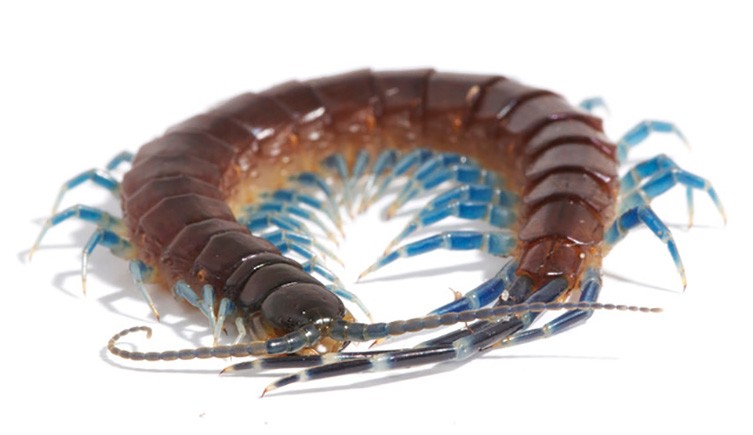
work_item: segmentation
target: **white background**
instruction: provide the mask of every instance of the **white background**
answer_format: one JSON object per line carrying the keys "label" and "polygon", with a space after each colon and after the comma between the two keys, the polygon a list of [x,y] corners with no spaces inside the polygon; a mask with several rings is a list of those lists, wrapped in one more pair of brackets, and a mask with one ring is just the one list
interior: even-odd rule
{"label": "white background", "polygon": [[[750,433],[749,315],[751,306],[749,185],[751,76],[749,12],[722,0],[702,7],[633,1],[624,6],[572,1],[552,3],[454,2],[447,5],[381,1],[362,6],[321,3],[254,6],[227,2],[105,6],[97,2],[32,2],[0,8],[0,142],[3,148],[2,283],[3,292],[0,432],[9,433],[67,429],[129,433],[145,431],[222,434],[284,428],[297,431],[395,432],[397,427],[442,428],[451,433],[489,428],[498,431],[617,433],[715,429],[715,433]],[[127,364],[106,354],[102,347],[115,331],[139,324],[152,324],[156,335],[150,342],[138,335],[129,341],[141,349],[160,350],[206,343],[204,320],[164,292],[154,291],[164,321],[157,325],[131,284],[125,262],[99,249],[91,260],[88,296],[81,295],[79,272],[80,249],[93,228],[89,224],[67,222],[52,230],[31,264],[25,258],[61,182],[86,169],[102,165],[120,150],[133,150],[174,123],[236,93],[264,88],[291,78],[310,78],[363,67],[382,69],[424,66],[453,71],[500,73],[555,90],[574,100],[601,94],[611,107],[606,130],[614,138],[643,118],[669,119],[681,127],[693,147],[689,152],[674,137],[654,137],[634,157],[668,152],[688,169],[712,180],[727,208],[729,223],[725,228],[707,198],[698,194],[696,226],[687,232],[683,189],[678,188],[656,202],[656,209],[672,225],[690,282],[684,294],[664,247],[645,230],[635,232],[606,259],[603,300],[665,307],[663,315],[599,313],[585,326],[549,340],[491,353],[467,363],[381,374],[362,375],[294,386],[258,400],[259,393],[275,376],[216,376],[229,361]],[[419,315],[451,299],[448,287],[463,291],[473,287],[501,263],[481,255],[441,252],[382,270],[362,285],[351,285],[381,321]],[[350,282],[378,254],[400,225],[385,226],[375,217],[358,220],[341,252],[349,266],[342,276]],[[118,212],[118,203],[97,188],[83,187],[67,196],[64,206],[82,202]]]}

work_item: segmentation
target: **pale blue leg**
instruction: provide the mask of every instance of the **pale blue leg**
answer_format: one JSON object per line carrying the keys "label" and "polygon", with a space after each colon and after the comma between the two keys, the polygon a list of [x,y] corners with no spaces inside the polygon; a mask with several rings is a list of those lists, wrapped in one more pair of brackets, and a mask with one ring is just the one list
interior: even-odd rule
{"label": "pale blue leg", "polygon": [[454,153],[440,153],[429,159],[419,166],[413,175],[409,179],[390,206],[387,213],[390,218],[400,207],[420,193],[431,190],[444,182],[455,178],[457,172],[463,169],[456,169],[461,167],[467,170],[481,171],[477,164],[469,159],[465,156]]}
{"label": "pale blue leg", "polygon": [[442,169],[431,174],[431,176],[416,184],[411,185],[398,196],[390,205],[387,212],[387,216],[392,216],[403,205],[418,194],[431,190],[448,181],[464,184],[478,184],[493,187],[499,186],[503,182],[497,173],[483,169],[473,164],[466,163],[457,165]]}
{"label": "pale blue leg", "polygon": [[464,184],[452,188],[434,197],[424,208],[420,213],[447,205],[452,202],[461,201],[468,201],[489,203],[507,208],[511,208],[517,205],[518,199],[516,195],[506,190],[483,184]]}
{"label": "pale blue leg", "polygon": [[326,214],[337,227],[341,229],[342,223],[341,218],[336,208],[327,203],[327,204],[312,196],[297,192],[293,189],[279,189],[271,192],[265,192],[260,195],[262,199],[286,203],[297,204],[303,204],[315,210]]}
{"label": "pale blue leg", "polygon": [[[571,310],[557,317],[539,328],[523,330],[515,333],[501,341],[498,346],[505,347],[529,342],[540,339],[547,338],[583,324],[592,316],[593,310]],[[581,294],[579,300],[581,302],[596,302],[601,288],[601,281],[598,270],[590,269],[585,273],[580,286]]]}
{"label": "pale blue leg", "polygon": [[94,168],[77,175],[63,184],[60,189],[52,208],[51,214],[55,214],[61,202],[64,195],[70,190],[78,186],[86,181],[91,181],[96,185],[105,188],[115,195],[117,194],[120,184],[110,172],[116,169],[122,162],[129,162],[133,159],[133,154],[127,151],[123,151],[112,159],[106,166],[105,170]]}
{"label": "pale blue leg", "polygon": [[315,256],[308,261],[301,263],[303,270],[309,273],[315,273],[327,280],[333,283],[333,285],[337,287],[344,288],[344,284],[336,274],[326,267]]}
{"label": "pale blue leg", "polygon": [[340,153],[336,153],[330,155],[323,160],[320,164],[325,168],[334,170],[343,187],[343,195],[342,200],[345,201],[348,196],[348,192],[345,191],[347,181],[349,177],[349,170],[344,156]]}
{"label": "pale blue leg", "polygon": [[86,181],[91,181],[96,185],[104,188],[111,192],[113,195],[117,195],[120,184],[108,171],[100,169],[90,169],[72,178],[63,184],[60,189],[52,208],[52,214],[55,214],[65,194],[70,190],[80,185]]}
{"label": "pale blue leg", "polygon": [[608,249],[613,246],[626,235],[628,231],[643,223],[666,245],[669,251],[677,270],[681,277],[684,289],[686,286],[686,279],[684,267],[680,258],[678,250],[670,230],[647,205],[641,205],[626,211],[616,219],[610,228],[606,231],[604,239]]}
{"label": "pale blue leg", "polygon": [[301,264],[303,270],[309,273],[316,273],[322,277],[333,283],[325,287],[334,294],[357,305],[362,312],[368,317],[370,321],[373,321],[372,315],[363,302],[353,293],[347,290],[342,282],[334,273],[319,262],[315,256],[308,261]]}
{"label": "pale blue leg", "polygon": [[316,214],[306,209],[302,208],[290,203],[275,201],[267,201],[254,204],[245,208],[245,213],[250,216],[266,213],[275,213],[280,216],[294,216],[310,222],[320,228],[330,240],[337,243],[337,239],[335,235]]}
{"label": "pale blue leg", "polygon": [[359,179],[363,176],[370,161],[370,156],[369,152],[365,150],[360,150],[356,157],[352,173],[348,178],[344,185],[343,198],[349,213],[352,217],[352,210],[355,199],[356,193],[355,189]]}
{"label": "pale blue leg", "polygon": [[[235,311],[235,304],[229,299],[224,297],[220,300],[220,304],[217,313],[217,319],[213,333],[213,337],[215,345],[219,340],[219,338],[224,328],[224,324],[227,318],[232,315]],[[239,333],[245,333],[245,331],[239,331]]]}
{"label": "pale blue leg", "polygon": [[332,189],[324,178],[315,173],[309,172],[302,172],[290,177],[288,179],[301,185],[301,186],[310,187],[321,191],[332,208],[337,208],[336,200],[336,196]]}
{"label": "pale blue leg", "polygon": [[112,171],[116,169],[123,163],[128,163],[132,162],[134,155],[132,152],[126,151],[122,151],[114,157],[107,163],[106,168],[108,171]]}
{"label": "pale blue leg", "polygon": [[653,132],[672,133],[678,136],[687,146],[688,142],[684,136],[674,124],[667,122],[655,120],[644,120],[630,130],[618,141],[617,145],[618,157],[619,161],[624,161],[630,149],[641,143]]}
{"label": "pale blue leg", "polygon": [[99,227],[92,235],[84,247],[82,251],[81,276],[83,293],[86,294],[86,289],[88,265],[89,258],[96,246],[99,245],[110,249],[113,254],[121,258],[126,258],[133,255],[133,249],[129,242],[113,232]]}
{"label": "pale blue leg", "polygon": [[455,201],[436,208],[421,211],[411,220],[400,234],[388,245],[387,250],[391,249],[395,245],[414,232],[419,229],[428,226],[452,216],[463,219],[474,220],[488,223],[493,226],[500,228],[507,228],[514,224],[516,217],[510,208],[504,207],[489,203],[470,201]]}
{"label": "pale blue leg", "polygon": [[344,263],[330,250],[316,241],[312,238],[308,236],[284,230],[277,230],[260,236],[275,245],[281,245],[284,243],[289,243],[293,245],[315,249],[325,256],[331,258],[344,267]]}
{"label": "pale blue leg", "polygon": [[[622,212],[640,205],[647,205],[655,198],[678,184],[686,185],[686,192],[689,214],[689,224],[692,225],[694,211],[693,206],[693,189],[704,191],[710,196],[726,223],[726,216],[722,205],[716,192],[709,181],[686,171],[680,168],[672,159],[665,155],[660,155],[634,166],[621,180],[621,194],[619,206],[619,211]],[[641,186],[641,182],[646,178],[650,179]]]}
{"label": "pale blue leg", "polygon": [[454,231],[448,231],[405,245],[379,258],[375,263],[360,274],[359,279],[368,274],[398,259],[415,256],[439,249],[456,250],[478,250],[494,255],[503,256],[508,255],[515,245],[515,238],[508,233],[498,232]]}
{"label": "pale blue leg", "polygon": [[140,260],[133,260],[129,262],[129,268],[133,280],[142,296],[145,300],[158,321],[160,320],[160,316],[153,301],[146,288],[146,283],[151,282],[154,276],[154,269],[144,263]]}
{"label": "pale blue leg", "polygon": [[602,109],[608,113],[609,113],[608,107],[605,101],[602,97],[593,97],[582,100],[579,104],[578,107],[590,113],[594,113],[598,109]]}
{"label": "pale blue leg", "polygon": [[251,216],[247,216],[239,218],[239,223],[243,224],[253,233],[257,233],[269,227],[274,226],[282,230],[304,234],[313,238],[313,236],[306,226],[301,222],[288,216],[273,212],[263,212],[261,213],[256,213]]}
{"label": "pale blue leg", "polygon": [[64,221],[74,217],[89,222],[95,223],[100,229],[107,230],[114,230],[121,225],[120,219],[104,211],[91,207],[79,204],[70,207],[52,216],[46,220],[36,240],[29,253],[29,260],[39,246],[44,236],[51,227],[55,226]]}
{"label": "pale blue leg", "polygon": [[383,178],[376,191],[368,200],[366,204],[366,207],[380,198],[389,187],[394,179],[403,175],[413,168],[416,167],[434,155],[434,152],[426,149],[417,149],[398,159],[391,171]]}
{"label": "pale blue leg", "polygon": [[[214,344],[216,345],[219,339],[223,326],[215,310],[215,301],[216,297],[213,287],[207,284],[202,287],[202,296],[201,300],[196,293],[188,284],[183,281],[177,281],[173,287],[175,295],[183,299],[196,308],[208,319],[210,328],[213,334]],[[224,322],[225,318],[234,308],[230,301],[224,302],[225,298],[220,302],[221,308],[220,313],[222,316],[222,322]]]}
{"label": "pale blue leg", "polygon": [[372,191],[378,179],[390,168],[395,166],[397,159],[397,151],[390,149],[381,152],[376,159],[370,175],[367,179],[364,187],[362,191],[362,198],[359,207],[359,212],[363,212],[367,208],[371,201],[370,199]]}

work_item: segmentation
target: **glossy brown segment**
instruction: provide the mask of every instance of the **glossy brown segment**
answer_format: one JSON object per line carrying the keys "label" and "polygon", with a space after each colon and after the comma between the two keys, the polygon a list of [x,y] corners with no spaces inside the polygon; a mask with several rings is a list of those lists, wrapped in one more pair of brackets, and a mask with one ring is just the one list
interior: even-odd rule
{"label": "glossy brown segment", "polygon": [[525,172],[526,179],[533,181],[552,172],[565,169],[578,170],[589,173],[609,184],[617,175],[617,170],[614,159],[606,155],[594,146],[589,144],[573,144],[565,143],[546,150],[529,164]]}
{"label": "glossy brown segment", "polygon": [[472,117],[479,101],[488,86],[503,78],[498,76],[446,73],[436,73],[429,78],[424,105],[424,132],[428,137],[428,141],[438,141],[442,143],[456,143]]}
{"label": "glossy brown segment", "polygon": [[581,245],[589,245],[602,240],[604,229],[598,215],[592,210],[581,204],[579,200],[568,198],[556,198],[541,205],[530,214],[526,222],[519,231],[518,237],[523,243],[543,238],[552,237],[567,239],[571,242]]}
{"label": "glossy brown segment", "polygon": [[279,255],[277,248],[266,240],[262,238],[239,232],[226,232],[212,237],[207,243],[195,261],[190,274],[203,284],[210,284],[218,291],[223,289],[226,281],[245,259],[259,253],[265,252]]}
{"label": "glossy brown segment", "polygon": [[382,136],[386,146],[399,148],[403,148],[416,143],[423,131],[424,100],[428,84],[428,79],[433,74],[433,70],[426,69],[422,70],[400,71],[390,71],[374,73],[375,84],[378,91],[382,109],[382,115],[379,121]]}
{"label": "glossy brown segment", "polygon": [[360,70],[349,73],[313,80],[309,82],[323,104],[331,120],[331,127],[334,133],[340,135],[353,135],[370,133],[376,126],[376,120],[381,114],[381,107],[375,86],[373,76],[369,70]]}
{"label": "glossy brown segment", "polygon": [[204,197],[192,193],[183,195],[169,197],[164,199],[142,216],[138,223],[135,235],[140,238],[148,252],[160,253],[187,225],[214,218],[220,218],[226,220],[234,220],[233,215],[226,203],[220,200]]}
{"label": "glossy brown segment", "polygon": [[613,199],[609,187],[586,172],[575,171],[573,172],[555,172],[544,177],[537,183],[530,183],[531,189],[523,196],[523,203],[530,211],[542,203],[562,197],[576,198],[601,215],[613,206]]}
{"label": "glossy brown segment", "polygon": [[324,134],[331,122],[330,116],[319,97],[310,84],[297,81],[292,81],[274,87],[261,94],[274,99],[289,112],[295,123],[294,132],[304,148],[313,144],[317,147],[326,147],[329,143]]}
{"label": "glossy brown segment", "polygon": [[167,134],[174,133],[203,133],[215,138],[232,147],[236,155],[244,153],[256,140],[250,130],[243,124],[235,119],[215,113],[213,114],[203,114],[195,116],[184,121],[167,130]]}
{"label": "glossy brown segment", "polygon": [[127,201],[131,195],[153,180],[175,176],[183,176],[196,179],[220,188],[223,174],[214,165],[206,161],[190,155],[181,156],[156,156],[144,159],[138,164],[133,166],[125,176],[121,184],[121,195],[125,200],[123,205],[127,207]]}
{"label": "glossy brown segment", "polygon": [[254,273],[249,276],[242,291],[238,297],[239,304],[253,310],[257,310],[270,293],[276,290],[283,285],[294,283],[308,283],[322,285],[319,281],[301,269],[292,267],[288,264],[284,263],[278,263],[274,264],[269,264],[265,267],[260,268]]}
{"label": "glossy brown segment", "polygon": [[286,331],[291,331],[324,319],[342,319],[345,313],[344,305],[338,297],[327,291],[321,292],[322,284],[297,283],[292,285],[280,287],[266,298],[261,307],[262,311],[268,315],[267,319],[273,327]]}
{"label": "glossy brown segment", "polygon": [[293,134],[293,119],[290,113],[274,99],[268,96],[250,93],[246,93],[232,99],[213,109],[210,113],[214,115],[227,116],[239,122],[253,134],[256,140],[250,151],[256,158],[267,159],[276,159],[289,154],[295,149],[296,143]]}
{"label": "glossy brown segment", "polygon": [[[160,259],[163,265],[169,269],[173,274],[172,278],[187,277],[198,256],[206,246],[212,237],[229,232],[249,233],[246,227],[234,221],[217,218],[212,218],[185,226],[164,250]],[[189,282],[190,285],[196,282]]]}
{"label": "glossy brown segment", "polygon": [[126,221],[130,227],[134,227],[138,224],[138,220],[149,211],[153,207],[166,198],[186,194],[195,194],[201,196],[221,200],[225,198],[223,194],[217,187],[195,178],[188,177],[183,175],[177,175],[168,177],[153,179],[144,184],[141,188],[128,198],[124,205]]}

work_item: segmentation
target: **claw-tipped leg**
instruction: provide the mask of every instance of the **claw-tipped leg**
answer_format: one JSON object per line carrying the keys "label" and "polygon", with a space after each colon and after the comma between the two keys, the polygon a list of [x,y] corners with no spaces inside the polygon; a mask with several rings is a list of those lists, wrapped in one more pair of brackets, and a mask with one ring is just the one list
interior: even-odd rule
{"label": "claw-tipped leg", "polygon": [[678,128],[672,123],[656,120],[644,120],[624,134],[617,144],[618,158],[620,162],[625,160],[630,149],[636,146],[645,140],[652,132],[671,133],[678,137],[688,146],[688,141]]}
{"label": "claw-tipped leg", "polygon": [[645,205],[641,205],[628,210],[618,217],[609,229],[606,231],[604,240],[609,248],[622,239],[632,229],[643,223],[667,246],[673,261],[682,281],[683,289],[687,287],[687,282],[684,268],[674,239],[670,230],[653,211],[651,208]]}
{"label": "claw-tipped leg", "polygon": [[503,232],[448,231],[407,244],[384,255],[359,275],[359,280],[368,274],[400,258],[410,257],[426,253],[437,249],[460,250],[480,250],[495,255],[507,255],[514,246],[515,242],[513,237],[509,233]]}

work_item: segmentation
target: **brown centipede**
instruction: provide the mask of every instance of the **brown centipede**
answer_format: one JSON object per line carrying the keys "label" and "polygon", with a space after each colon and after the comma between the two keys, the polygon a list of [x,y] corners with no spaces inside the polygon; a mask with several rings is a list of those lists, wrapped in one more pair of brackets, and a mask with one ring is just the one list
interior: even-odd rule
{"label": "brown centipede", "polygon": [[[375,72],[363,70],[309,81],[290,81],[259,93],[246,93],[174,126],[133,155],[121,153],[103,170],[86,171],[63,184],[54,208],[68,190],[88,180],[115,192],[121,199],[123,219],[80,204],[53,215],[44,226],[32,253],[49,227],[74,216],[98,223],[98,228],[84,249],[83,279],[88,255],[99,244],[130,260],[131,274],[155,313],[144,284],[157,281],[205,313],[216,341],[228,318],[234,317],[241,340],[250,335],[250,342],[178,351],[143,353],[118,349],[117,340],[124,334],[145,328],[132,328],[114,336],[107,347],[114,355],[137,360],[164,360],[253,355],[285,355],[240,364],[225,370],[294,366],[313,367],[272,384],[268,390],[293,382],[359,371],[380,370],[466,358],[492,347],[510,346],[556,334],[586,321],[599,304],[601,258],[632,228],[645,223],[668,248],[685,285],[684,269],[670,231],[649,207],[650,200],[677,184],[708,193],[724,216],[717,194],[706,180],[685,171],[664,155],[640,163],[620,178],[619,165],[630,150],[652,132],[671,132],[683,137],[671,123],[653,120],[641,122],[614,144],[603,132],[601,120],[589,111],[594,99],[575,107],[553,92],[531,87],[500,76],[447,73],[424,70]],[[317,233],[336,237],[332,227],[340,226],[340,208],[365,209],[403,177],[408,179],[387,211],[388,217],[417,194],[435,194],[366,274],[401,258],[439,249],[478,250],[511,258],[496,275],[455,301],[432,311],[428,317],[387,323],[357,323],[338,296],[361,304],[318,259],[314,251],[333,256],[317,239]],[[415,348],[387,351],[341,352],[349,341],[368,341],[472,320],[472,326],[424,342]],[[415,231],[448,217],[489,222],[496,231],[448,231],[403,244]],[[531,326],[541,310],[564,309],[569,311],[540,327]],[[108,171],[129,160],[132,167],[119,182]],[[284,255],[290,251],[304,256],[303,264]],[[333,283],[326,287],[312,272]],[[577,303],[562,304],[578,293]]]}

